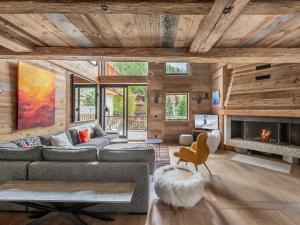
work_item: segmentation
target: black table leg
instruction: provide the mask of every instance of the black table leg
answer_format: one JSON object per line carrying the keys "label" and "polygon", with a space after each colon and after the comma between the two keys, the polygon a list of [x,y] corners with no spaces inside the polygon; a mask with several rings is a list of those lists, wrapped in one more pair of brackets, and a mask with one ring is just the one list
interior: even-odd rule
{"label": "black table leg", "polygon": [[98,213],[90,212],[83,210],[86,208],[90,207],[94,205],[98,205],[95,203],[81,203],[75,204],[71,206],[67,206],[63,203],[47,203],[51,205],[45,205],[29,202],[15,202],[13,203],[33,208],[41,211],[36,212],[34,212],[28,217],[32,219],[37,219],[33,221],[28,223],[27,225],[39,225],[59,215],[65,214],[64,215],[75,225],[87,225],[80,217],[79,215],[83,215],[105,221],[113,221],[114,219],[108,216],[102,215]]}

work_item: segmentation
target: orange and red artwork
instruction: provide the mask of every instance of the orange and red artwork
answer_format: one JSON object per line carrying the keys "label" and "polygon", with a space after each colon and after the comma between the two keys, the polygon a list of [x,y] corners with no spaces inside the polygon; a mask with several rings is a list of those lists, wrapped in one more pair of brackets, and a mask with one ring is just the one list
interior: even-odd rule
{"label": "orange and red artwork", "polygon": [[55,74],[50,72],[25,63],[19,62],[18,73],[18,86],[17,90],[18,108],[17,113],[18,123],[17,125],[18,129],[23,129],[39,127],[47,126],[55,124],[55,97],[56,81]]}

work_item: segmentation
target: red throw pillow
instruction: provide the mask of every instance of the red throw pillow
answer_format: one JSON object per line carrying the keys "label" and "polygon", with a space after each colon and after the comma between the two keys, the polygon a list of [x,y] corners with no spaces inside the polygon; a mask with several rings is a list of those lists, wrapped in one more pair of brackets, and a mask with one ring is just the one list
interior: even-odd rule
{"label": "red throw pillow", "polygon": [[85,143],[90,141],[90,133],[88,129],[84,129],[86,130],[79,131],[79,135],[80,141],[81,143]]}

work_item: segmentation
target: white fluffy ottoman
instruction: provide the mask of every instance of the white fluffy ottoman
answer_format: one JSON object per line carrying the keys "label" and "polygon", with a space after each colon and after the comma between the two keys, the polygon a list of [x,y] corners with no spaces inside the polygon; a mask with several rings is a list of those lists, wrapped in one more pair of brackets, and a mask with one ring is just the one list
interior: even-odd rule
{"label": "white fluffy ottoman", "polygon": [[193,140],[193,135],[189,134],[181,134],[179,138],[179,144],[185,146],[191,146],[192,142],[193,144],[194,138]]}
{"label": "white fluffy ottoman", "polygon": [[182,168],[170,165],[159,168],[154,175],[154,187],[155,191],[158,196],[163,202],[176,208],[179,207],[189,208],[194,206],[198,201],[200,201],[203,195],[204,181],[200,173],[194,173],[186,168]]}

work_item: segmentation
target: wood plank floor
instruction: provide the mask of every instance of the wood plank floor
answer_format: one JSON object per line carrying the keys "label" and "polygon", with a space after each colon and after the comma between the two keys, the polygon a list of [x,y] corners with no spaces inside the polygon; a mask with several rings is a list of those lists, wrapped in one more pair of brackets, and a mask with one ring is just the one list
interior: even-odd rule
{"label": "wood plank floor", "polygon": [[[150,209],[148,215],[140,215],[124,214],[114,215],[116,220],[113,222],[105,222],[99,221],[85,217],[82,218],[91,225],[177,225],[245,225],[295,225],[300,224],[300,165],[293,165],[291,175],[288,175],[273,171],[244,164],[229,160],[236,153],[228,152],[223,152],[209,156],[208,164],[213,174],[210,178],[204,168],[199,169],[206,181],[204,198],[192,209],[181,209],[175,210],[159,201],[152,190]],[[0,212],[0,225],[23,225],[29,221],[26,213],[20,213]],[[66,220],[61,218],[44,224],[63,225],[71,225]],[[175,159],[172,157],[170,162],[174,163]],[[177,147],[170,147],[172,152]]]}

